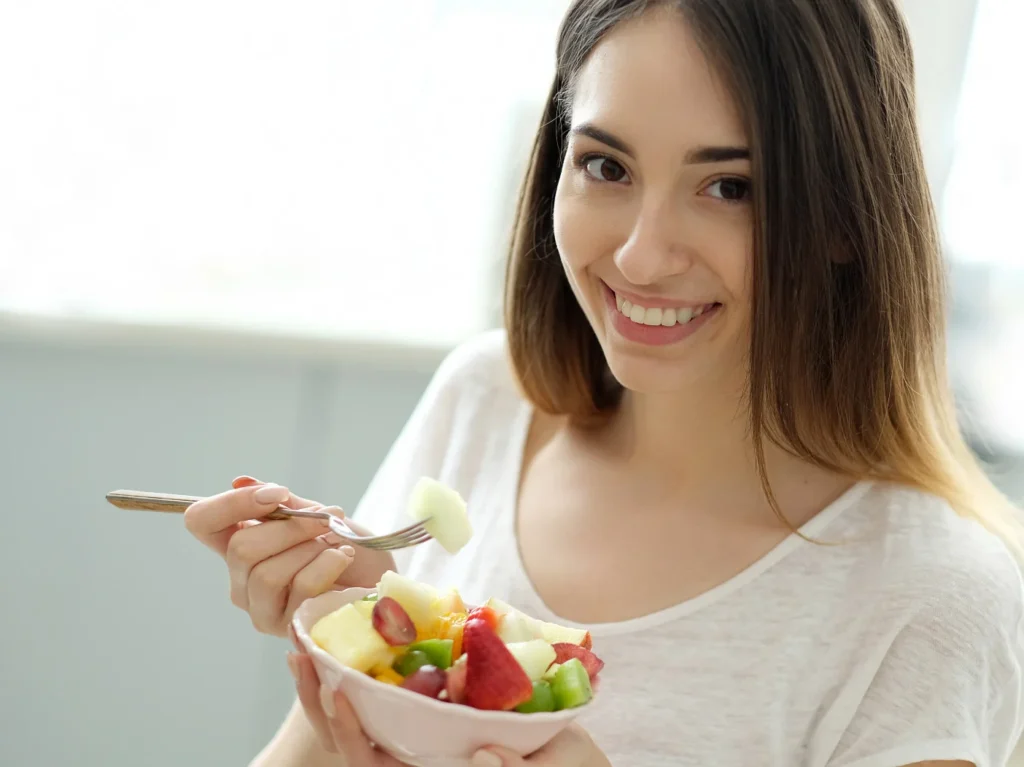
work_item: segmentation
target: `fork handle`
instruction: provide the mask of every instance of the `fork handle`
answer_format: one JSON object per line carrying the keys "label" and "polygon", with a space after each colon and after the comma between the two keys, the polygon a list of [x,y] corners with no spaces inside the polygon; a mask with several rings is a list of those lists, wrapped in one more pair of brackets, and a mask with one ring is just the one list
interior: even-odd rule
{"label": "fork handle", "polygon": [[[174,513],[182,513],[194,503],[203,499],[202,497],[132,490],[116,490],[106,494],[106,500],[115,507],[125,510],[134,511],[150,511]],[[286,519],[287,515],[276,511],[272,511],[263,518],[272,519]]]}

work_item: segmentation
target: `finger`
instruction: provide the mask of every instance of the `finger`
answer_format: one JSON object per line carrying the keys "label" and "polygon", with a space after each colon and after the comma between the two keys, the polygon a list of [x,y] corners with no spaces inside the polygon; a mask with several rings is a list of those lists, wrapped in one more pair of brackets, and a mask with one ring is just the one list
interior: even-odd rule
{"label": "finger", "polygon": [[222,555],[226,551],[228,542],[243,521],[262,518],[283,502],[291,498],[288,489],[275,485],[256,485],[231,490],[199,500],[185,511],[184,522],[187,530],[198,539]]}
{"label": "finger", "polygon": [[344,754],[349,764],[377,767],[402,767],[402,763],[374,747],[362,730],[354,710],[344,694],[339,691],[335,691],[324,685],[320,691],[321,706],[327,720],[336,750]]}
{"label": "finger", "polygon": [[[330,545],[321,537],[301,543],[259,563],[252,568],[245,582],[246,595],[244,600],[254,626],[262,632],[276,633],[282,621],[292,582],[298,573],[310,564]],[[236,577],[232,574],[232,583]]]}
{"label": "finger", "polygon": [[[299,561],[293,574],[303,567],[324,548],[341,543],[341,538],[332,533],[324,533],[323,528],[314,520],[289,519],[252,524],[236,531],[229,540],[224,555],[228,567],[231,602],[242,609],[249,610],[250,581],[255,568],[279,555],[307,542],[319,540],[320,544],[310,554],[309,561]],[[282,575],[276,571],[271,574],[276,577]]]}
{"label": "finger", "polygon": [[473,767],[573,767],[585,767],[594,756],[593,746],[580,728],[572,726],[561,732],[546,745],[525,759],[511,751],[498,747],[490,747],[477,752],[472,759]]}
{"label": "finger", "polygon": [[256,565],[301,543],[323,536],[328,543],[335,545],[342,543],[341,537],[331,533],[322,520],[292,518],[283,520],[270,520],[236,531],[231,537],[224,555],[228,567],[246,574]]}
{"label": "finger", "polygon": [[329,726],[320,701],[320,682],[311,658],[305,653],[289,654],[289,665],[293,667],[293,673],[296,677],[296,690],[307,720],[316,734],[318,740],[323,748],[332,753],[337,751]]}
{"label": "finger", "polygon": [[289,622],[287,633],[294,646],[299,653],[306,653],[306,649],[301,643],[293,625]]}
{"label": "finger", "polygon": [[284,617],[289,618],[305,600],[317,596],[333,589],[335,582],[352,563],[355,552],[351,546],[343,546],[339,548],[330,547],[321,552],[292,579],[287,602],[284,611]]}

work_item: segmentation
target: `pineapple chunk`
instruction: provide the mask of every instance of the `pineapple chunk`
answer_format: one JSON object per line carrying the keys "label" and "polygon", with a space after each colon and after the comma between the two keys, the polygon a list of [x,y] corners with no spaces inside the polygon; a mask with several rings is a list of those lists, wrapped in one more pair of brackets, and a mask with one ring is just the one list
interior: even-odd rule
{"label": "pineapple chunk", "polygon": [[466,613],[467,609],[458,591],[455,587],[451,587],[441,595],[433,608],[439,616],[451,614]]}
{"label": "pineapple chunk", "polygon": [[556,659],[557,655],[552,645],[541,639],[522,642],[515,642],[507,644],[508,649],[532,681],[538,681],[542,679],[546,671]]}
{"label": "pineapple chunk", "polygon": [[344,665],[364,673],[380,663],[387,662],[391,656],[390,648],[373,626],[371,619],[364,615],[352,604],[347,604],[317,621],[310,631],[310,636],[316,644]]}
{"label": "pineapple chunk", "polygon": [[365,617],[372,620],[372,614],[376,601],[359,600],[353,603],[352,602],[353,607]]}
{"label": "pineapple chunk", "polygon": [[441,614],[437,611],[440,604],[439,593],[430,585],[421,583],[400,575],[392,571],[386,571],[378,584],[378,593],[380,598],[390,597],[396,600],[411,618],[417,630],[417,639],[436,637],[437,627]]}
{"label": "pineapple chunk", "polygon": [[389,647],[388,654],[380,659],[376,664],[369,669],[368,673],[372,676],[377,677],[378,675],[385,674],[393,669],[393,663],[407,651],[402,647]]}
{"label": "pineapple chunk", "polygon": [[388,684],[395,685],[401,685],[404,680],[403,677],[391,668],[386,668],[374,674],[374,678],[378,681]]}
{"label": "pineapple chunk", "polygon": [[442,547],[452,554],[457,553],[472,537],[473,531],[467,515],[465,502],[456,491],[433,479],[423,477],[416,484],[410,496],[408,513],[413,520],[418,521],[430,518],[424,527]]}

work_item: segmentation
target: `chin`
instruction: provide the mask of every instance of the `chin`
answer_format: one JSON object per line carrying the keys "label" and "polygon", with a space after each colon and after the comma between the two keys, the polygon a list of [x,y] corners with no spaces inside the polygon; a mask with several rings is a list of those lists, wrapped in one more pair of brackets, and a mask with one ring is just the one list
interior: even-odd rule
{"label": "chin", "polygon": [[687,355],[674,355],[670,357],[654,353],[648,349],[627,349],[613,342],[609,343],[602,338],[602,346],[608,366],[614,378],[626,389],[633,392],[652,395],[678,392],[687,388],[702,376],[701,372],[704,367],[697,360],[687,359]]}

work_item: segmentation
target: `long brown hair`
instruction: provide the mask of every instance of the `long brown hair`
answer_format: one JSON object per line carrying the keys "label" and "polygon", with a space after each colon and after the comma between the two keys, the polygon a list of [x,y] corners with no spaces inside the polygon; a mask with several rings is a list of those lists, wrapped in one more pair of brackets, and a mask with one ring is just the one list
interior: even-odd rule
{"label": "long brown hair", "polygon": [[894,0],[575,0],[560,26],[555,74],[520,195],[507,270],[505,312],[512,363],[525,394],[540,410],[586,422],[602,418],[617,405],[622,388],[611,378],[601,348],[563,273],[554,240],[552,210],[564,154],[574,79],[595,45],[614,27],[658,5],[678,8],[733,93],[750,137],[755,221],[752,318],[747,403],[759,474],[769,500],[781,518],[765,469],[764,440],[770,440],[817,465],[853,477],[903,483],[946,499],[959,513],[979,520],[1021,552],[1015,509],[988,479],[961,434],[945,372],[945,273],[915,117],[914,67],[910,36]]}

